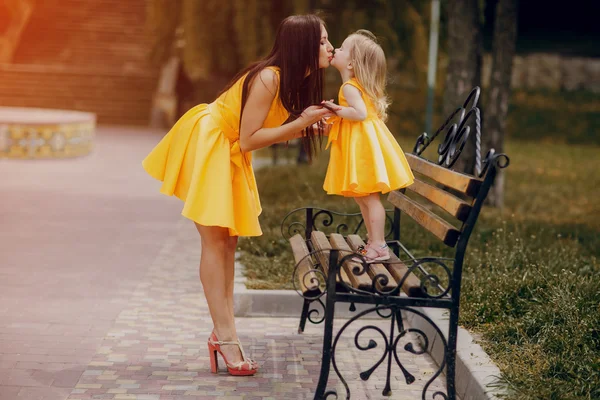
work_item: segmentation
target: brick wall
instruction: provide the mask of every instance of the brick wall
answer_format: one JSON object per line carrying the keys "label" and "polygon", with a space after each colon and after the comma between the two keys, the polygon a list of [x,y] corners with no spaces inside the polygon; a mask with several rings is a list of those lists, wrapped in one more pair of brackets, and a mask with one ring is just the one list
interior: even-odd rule
{"label": "brick wall", "polygon": [[147,63],[148,42],[145,32],[145,0],[47,0],[37,3],[10,63],[0,64],[0,105],[15,106],[70,109],[97,113],[98,123],[129,124],[148,124],[151,102],[158,75],[158,69]]}

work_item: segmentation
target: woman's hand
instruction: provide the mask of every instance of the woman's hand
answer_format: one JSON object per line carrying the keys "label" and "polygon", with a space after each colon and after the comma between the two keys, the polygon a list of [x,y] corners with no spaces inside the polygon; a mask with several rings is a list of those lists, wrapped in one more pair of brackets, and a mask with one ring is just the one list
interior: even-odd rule
{"label": "woman's hand", "polygon": [[319,128],[321,128],[321,134],[325,136],[328,136],[330,130],[332,125],[326,119],[322,119],[314,124],[312,126],[315,132],[318,132]]}

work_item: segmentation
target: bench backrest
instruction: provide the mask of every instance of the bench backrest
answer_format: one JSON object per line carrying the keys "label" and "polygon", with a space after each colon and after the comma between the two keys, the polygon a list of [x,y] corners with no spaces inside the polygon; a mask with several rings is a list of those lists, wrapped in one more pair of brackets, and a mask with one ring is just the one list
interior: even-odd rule
{"label": "bench backrest", "polygon": [[[407,159],[415,175],[415,182],[406,189],[417,195],[416,200],[409,198],[406,194],[399,191],[394,191],[389,194],[388,199],[393,205],[412,218],[424,228],[431,232],[445,244],[451,247],[455,246],[461,233],[462,228],[459,223],[466,221],[472,209],[473,203],[482,185],[482,180],[475,177],[453,171],[433,163],[413,154],[407,154]],[[432,210],[431,205],[436,205],[446,212],[445,215],[441,215]],[[450,192],[448,188],[461,193],[461,198]]]}
{"label": "bench backrest", "polygon": [[[410,217],[446,245],[456,249],[452,271],[453,295],[459,295],[463,259],[469,239],[483,205],[499,169],[508,166],[508,158],[503,154],[495,154],[493,149],[488,152],[485,159],[481,162],[481,127],[480,112],[477,106],[480,90],[477,86],[469,95],[464,104],[453,113],[431,138],[425,133],[419,137],[412,154],[406,154],[409,163],[415,175],[415,183],[405,189],[391,192],[387,199],[402,213]],[[475,135],[476,156],[475,175],[458,172],[451,169],[459,157],[471,134]],[[443,143],[438,147],[438,159],[435,163],[422,157],[425,150],[444,129],[446,133]],[[399,225],[395,229],[399,233]]]}

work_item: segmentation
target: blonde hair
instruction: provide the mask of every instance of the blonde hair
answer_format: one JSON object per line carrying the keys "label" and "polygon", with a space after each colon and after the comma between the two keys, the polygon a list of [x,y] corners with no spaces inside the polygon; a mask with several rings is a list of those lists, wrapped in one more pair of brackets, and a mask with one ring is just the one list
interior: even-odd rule
{"label": "blonde hair", "polygon": [[391,103],[385,91],[387,80],[387,67],[385,55],[374,34],[367,30],[361,29],[348,36],[350,57],[355,77],[364,89],[367,95],[372,101],[380,118],[384,121],[387,119],[387,109]]}

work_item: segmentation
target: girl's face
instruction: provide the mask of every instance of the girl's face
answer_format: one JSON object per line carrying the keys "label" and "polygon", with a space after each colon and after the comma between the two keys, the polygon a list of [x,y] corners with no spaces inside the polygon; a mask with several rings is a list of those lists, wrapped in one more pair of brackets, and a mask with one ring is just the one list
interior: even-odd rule
{"label": "girl's face", "polygon": [[336,49],[334,56],[331,62],[332,66],[341,71],[345,69],[350,65],[349,42],[347,37],[342,44],[340,48]]}
{"label": "girl's face", "polygon": [[325,27],[322,24],[321,27],[320,52],[319,55],[319,68],[328,68],[333,57],[333,47],[328,39],[328,34]]}

